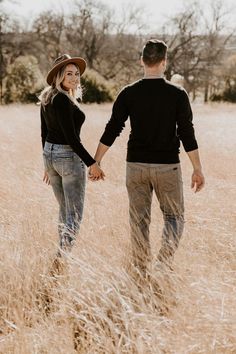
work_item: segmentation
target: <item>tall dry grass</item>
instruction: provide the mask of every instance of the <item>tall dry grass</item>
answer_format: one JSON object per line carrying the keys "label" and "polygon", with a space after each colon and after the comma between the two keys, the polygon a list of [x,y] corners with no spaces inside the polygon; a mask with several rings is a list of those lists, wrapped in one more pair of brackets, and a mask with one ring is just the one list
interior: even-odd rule
{"label": "tall dry grass", "polygon": [[[206,106],[194,104],[195,125],[207,182],[206,187],[200,194],[194,194],[190,189],[191,166],[185,154],[181,153],[184,184],[186,215],[185,232],[174,260],[174,272],[151,270],[151,281],[137,282],[128,269],[129,247],[128,202],[125,187],[125,165],[126,143],[129,131],[128,127],[107,154],[103,163],[107,181],[95,183],[88,182],[83,223],[77,242],[62,272],[53,278],[50,271],[57,244],[57,206],[51,188],[42,183],[42,166],[38,106],[13,106],[0,108],[1,153],[0,174],[0,236],[0,353],[29,354],[115,353],[153,354],[160,353],[236,353],[236,239],[235,234],[236,166],[235,162],[236,140],[236,107],[232,105],[215,104]],[[82,132],[84,145],[93,153],[110,113],[111,105],[92,105],[83,107],[88,118]],[[151,239],[153,258],[157,254],[160,243],[162,221],[157,202],[154,197],[152,214]]]}

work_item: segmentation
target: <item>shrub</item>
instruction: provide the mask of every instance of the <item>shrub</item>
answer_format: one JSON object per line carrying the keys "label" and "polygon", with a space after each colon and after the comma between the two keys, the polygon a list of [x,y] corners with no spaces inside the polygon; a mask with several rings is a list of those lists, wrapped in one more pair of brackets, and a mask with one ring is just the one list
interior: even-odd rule
{"label": "shrub", "polygon": [[16,59],[8,68],[8,74],[5,81],[5,88],[4,99],[5,103],[20,102],[22,103],[37,102],[37,94],[43,86],[43,78],[41,73],[38,67],[37,59],[33,56],[29,55],[30,56],[21,56]]}
{"label": "shrub", "polygon": [[218,101],[222,101],[222,95],[220,94],[215,94],[215,93],[210,96],[210,101],[217,102]]}
{"label": "shrub", "polygon": [[222,93],[218,94],[214,94],[210,97],[211,101],[220,101],[231,102],[236,103],[236,82],[232,85],[227,85],[227,86]]}
{"label": "shrub", "polygon": [[81,78],[81,83],[83,91],[83,102],[88,103],[97,102],[95,103],[109,102],[113,100],[113,96],[112,89],[111,85],[99,74],[93,70],[89,69],[87,69],[85,73]]}
{"label": "shrub", "polygon": [[223,100],[225,101],[232,102],[236,102],[236,84],[233,86],[229,87],[224,90],[223,95]]}

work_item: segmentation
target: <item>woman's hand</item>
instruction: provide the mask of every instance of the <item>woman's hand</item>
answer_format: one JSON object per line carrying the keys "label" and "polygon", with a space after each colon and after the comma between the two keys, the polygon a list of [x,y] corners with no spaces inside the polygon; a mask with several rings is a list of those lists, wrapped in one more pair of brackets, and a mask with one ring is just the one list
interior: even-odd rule
{"label": "woman's hand", "polygon": [[43,178],[43,182],[44,182],[48,185],[50,185],[50,180],[47,172],[45,170]]}
{"label": "woman's hand", "polygon": [[93,181],[97,181],[101,179],[104,180],[105,175],[101,168],[99,166],[97,162],[95,163],[89,167],[89,169],[88,176],[89,180]]}

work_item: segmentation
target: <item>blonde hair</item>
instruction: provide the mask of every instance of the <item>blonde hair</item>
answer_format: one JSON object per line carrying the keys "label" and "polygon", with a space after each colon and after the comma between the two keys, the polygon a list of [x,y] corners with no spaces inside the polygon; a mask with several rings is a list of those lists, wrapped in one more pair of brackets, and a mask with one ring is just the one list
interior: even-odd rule
{"label": "blonde hair", "polygon": [[[71,90],[67,91],[63,89],[61,85],[64,79],[65,73],[65,72],[67,65],[65,65],[60,69],[54,77],[53,80],[52,85],[47,87],[40,93],[39,97],[38,97],[42,105],[44,106],[53,101],[54,97],[60,92],[66,95],[75,105],[79,107],[79,104],[77,100],[78,98],[82,99],[82,90],[80,85],[77,90]],[[74,64],[78,70],[79,72],[79,67],[75,64]]]}

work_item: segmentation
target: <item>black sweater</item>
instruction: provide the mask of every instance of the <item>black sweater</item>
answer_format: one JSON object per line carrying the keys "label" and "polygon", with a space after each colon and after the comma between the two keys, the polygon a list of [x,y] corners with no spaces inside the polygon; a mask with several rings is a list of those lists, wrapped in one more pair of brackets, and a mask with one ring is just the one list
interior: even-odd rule
{"label": "black sweater", "polygon": [[54,98],[53,101],[45,106],[41,105],[41,132],[42,144],[44,148],[45,141],[55,144],[70,145],[71,147],[85,163],[88,166],[92,165],[95,161],[92,157],[87,151],[82,144],[80,140],[80,133],[81,127],[85,120],[85,116],[83,112],[75,105],[71,101],[65,94],[59,92]]}
{"label": "black sweater", "polygon": [[186,92],[183,88],[177,86],[162,78],[155,79],[142,79],[132,84],[125,87],[119,94],[113,106],[112,115],[100,140],[104,145],[111,146],[115,140],[120,134],[125,125],[125,121],[130,117],[131,130],[128,143],[127,161],[131,162],[154,163],[175,163],[179,162],[179,154],[180,140],[182,141],[185,151],[191,151],[198,148],[194,133],[192,121],[192,112],[188,96]]}

